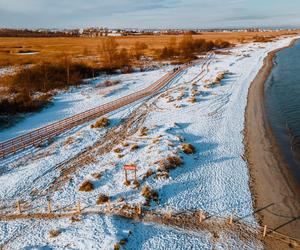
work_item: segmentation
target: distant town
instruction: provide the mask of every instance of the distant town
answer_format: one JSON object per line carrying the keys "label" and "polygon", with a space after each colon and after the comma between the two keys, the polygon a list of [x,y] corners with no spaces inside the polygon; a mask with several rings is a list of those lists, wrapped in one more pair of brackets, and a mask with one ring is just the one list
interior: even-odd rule
{"label": "distant town", "polygon": [[[128,36],[151,35],[177,35],[189,33],[194,34],[200,34],[203,32],[257,32],[276,31],[280,31],[284,29],[264,29],[258,28],[236,29],[112,29],[100,27],[89,27],[91,28],[63,29],[20,29],[0,28],[0,37],[91,37],[93,38],[107,36],[112,36],[116,37],[121,36]],[[288,29],[288,31],[293,31],[297,29]]]}

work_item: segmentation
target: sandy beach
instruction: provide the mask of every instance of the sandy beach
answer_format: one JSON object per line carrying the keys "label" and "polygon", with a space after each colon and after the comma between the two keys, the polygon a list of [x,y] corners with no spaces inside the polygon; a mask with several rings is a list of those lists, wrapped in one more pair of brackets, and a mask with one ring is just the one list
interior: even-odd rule
{"label": "sandy beach", "polygon": [[[250,184],[258,220],[264,225],[279,232],[296,238],[300,238],[300,222],[299,218],[300,212],[300,188],[289,171],[289,167],[284,161],[279,148],[267,119],[264,103],[264,85],[273,67],[273,59],[275,55],[281,49],[270,52],[264,60],[264,64],[260,71],[252,83],[248,95],[248,101],[245,116],[244,142],[245,146],[245,155],[247,159],[250,170],[251,180]],[[265,241],[267,249],[287,249],[287,245],[274,240],[268,236]],[[294,42],[289,45],[292,46]]]}

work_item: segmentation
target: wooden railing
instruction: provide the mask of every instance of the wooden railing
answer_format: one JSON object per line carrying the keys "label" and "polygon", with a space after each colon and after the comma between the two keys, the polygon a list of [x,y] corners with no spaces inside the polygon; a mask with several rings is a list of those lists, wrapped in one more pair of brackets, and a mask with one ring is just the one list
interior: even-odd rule
{"label": "wooden railing", "polygon": [[88,110],[59,121],[53,123],[17,137],[8,140],[0,143],[0,158],[3,158],[9,155],[14,154],[27,148],[34,146],[38,146],[50,140],[56,136],[81,124],[85,123],[94,119],[102,115],[107,114],[111,112],[134,102],[143,98],[148,97],[154,94],[165,86],[169,83],[188,66],[182,66],[176,70],[171,71],[148,87],[144,89],[128,95],[113,101]]}

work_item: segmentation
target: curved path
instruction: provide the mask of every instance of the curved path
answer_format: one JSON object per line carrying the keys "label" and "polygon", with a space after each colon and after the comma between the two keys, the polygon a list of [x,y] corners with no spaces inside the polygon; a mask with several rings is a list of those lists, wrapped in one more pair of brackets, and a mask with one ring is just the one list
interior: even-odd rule
{"label": "curved path", "polygon": [[189,65],[185,65],[175,70],[171,71],[145,89],[136,92],[123,97],[111,102],[101,105],[97,107],[56,122],[43,127],[37,129],[25,134],[8,140],[0,143],[0,158],[3,158],[12,154],[14,154],[27,148],[34,146],[39,146],[47,141],[51,141],[54,137],[81,124],[85,123],[94,119],[102,115],[107,114],[113,111],[130,104],[134,102],[150,96],[156,93],[177,77],[181,73],[187,68],[189,67]]}

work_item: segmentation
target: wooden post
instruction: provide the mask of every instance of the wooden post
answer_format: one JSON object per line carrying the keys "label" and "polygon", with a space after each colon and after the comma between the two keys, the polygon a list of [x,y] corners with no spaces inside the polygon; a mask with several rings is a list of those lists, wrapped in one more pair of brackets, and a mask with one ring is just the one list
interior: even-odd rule
{"label": "wooden post", "polygon": [[51,214],[52,212],[52,208],[50,198],[48,201],[48,213]]}
{"label": "wooden post", "polygon": [[229,221],[230,226],[232,223],[233,225],[233,215],[231,213]]}
{"label": "wooden post", "polygon": [[108,199],[107,204],[107,211],[110,212],[111,210],[111,206],[110,199]]}
{"label": "wooden post", "polygon": [[263,237],[265,237],[267,232],[267,225],[264,225],[263,233]]}
{"label": "wooden post", "polygon": [[204,215],[203,216],[203,211],[201,211],[203,210],[199,211],[199,223],[202,223]]}
{"label": "wooden post", "polygon": [[127,170],[126,169],[124,170],[125,174],[125,181],[127,184],[128,180],[127,175]]}
{"label": "wooden post", "polygon": [[17,209],[19,214],[21,214],[22,210],[21,212],[21,208],[20,201],[17,201]]}
{"label": "wooden post", "polygon": [[80,201],[78,201],[77,206],[77,213],[81,214],[81,206]]}
{"label": "wooden post", "polygon": [[135,180],[137,183],[137,170],[135,168]]}
{"label": "wooden post", "polygon": [[138,204],[138,215],[141,215],[142,212],[141,205],[142,204]]}

